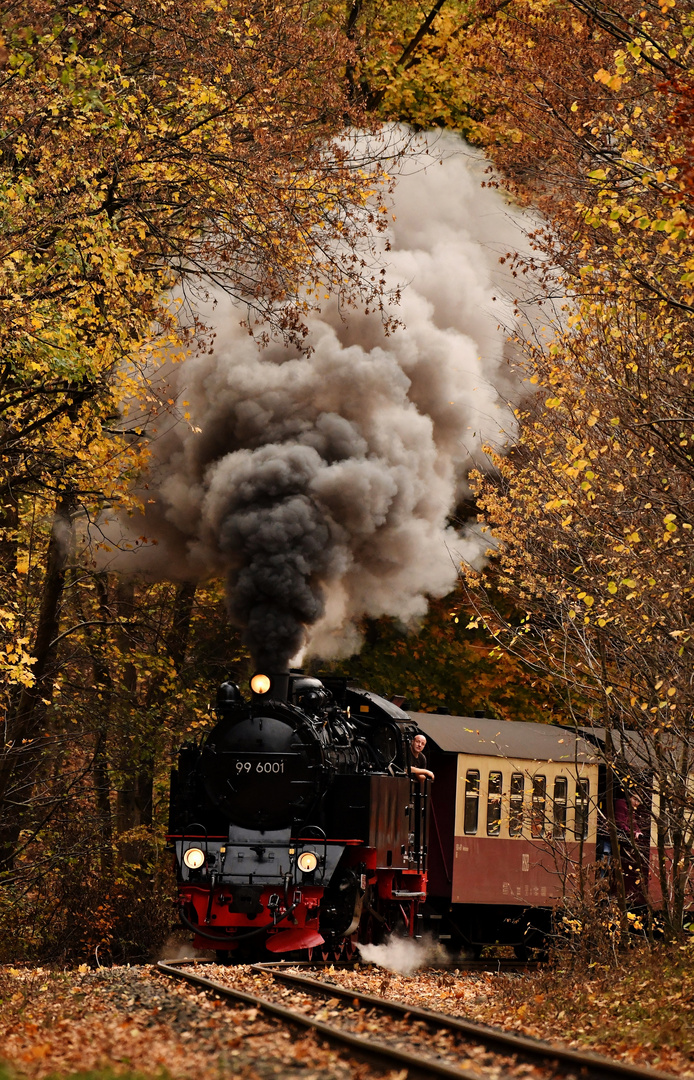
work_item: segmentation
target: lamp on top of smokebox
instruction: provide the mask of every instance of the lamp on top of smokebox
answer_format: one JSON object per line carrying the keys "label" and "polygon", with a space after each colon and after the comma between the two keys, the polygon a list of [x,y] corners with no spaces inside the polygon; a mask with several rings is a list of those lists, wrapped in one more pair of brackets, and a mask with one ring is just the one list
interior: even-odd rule
{"label": "lamp on top of smokebox", "polygon": [[257,673],[250,679],[250,687],[253,692],[260,695],[266,694],[270,690],[271,684],[271,680],[268,675],[261,673]]}

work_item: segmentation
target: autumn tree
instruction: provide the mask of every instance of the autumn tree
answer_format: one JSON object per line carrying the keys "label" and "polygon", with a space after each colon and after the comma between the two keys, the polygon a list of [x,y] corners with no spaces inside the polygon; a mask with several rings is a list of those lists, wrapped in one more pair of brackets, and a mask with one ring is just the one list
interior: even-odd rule
{"label": "autumn tree", "polygon": [[[7,6],[0,16],[0,557],[3,559],[0,666],[5,721],[0,755],[0,846],[6,866],[20,849],[24,859],[39,830],[49,828],[70,785],[60,782],[61,747],[81,745],[75,762],[93,782],[104,838],[113,784],[120,792],[116,825],[148,824],[161,746],[155,741],[156,715],[169,677],[148,692],[140,672],[157,670],[157,661],[131,660],[134,599],[76,558],[82,523],[94,522],[106,506],[125,512],[133,505],[132,483],[147,458],[147,441],[160,414],[186,424],[184,403],[167,400],[159,390],[156,371],[162,359],[173,363],[187,348],[206,347],[205,329],[196,319],[196,293],[223,289],[243,301],[252,333],[276,332],[301,342],[305,314],[326,286],[347,302],[381,303],[382,282],[370,263],[370,233],[379,227],[379,162],[356,160],[338,138],[349,123],[365,126],[361,107],[348,99],[343,74],[352,50],[344,32],[301,4],[180,4],[176,10],[148,0],[122,10],[117,4],[45,4],[34,0]],[[92,693],[153,718],[144,725],[138,756],[144,768],[135,776],[119,771],[115,703],[88,722],[81,705]],[[157,638],[174,669],[176,613],[189,599],[180,594],[158,616],[168,630]],[[74,699],[66,706],[65,674],[69,670]],[[27,827],[31,843],[17,843],[20,830]]]}
{"label": "autumn tree", "polygon": [[[495,155],[515,191],[543,208],[550,223],[536,238],[538,249],[560,270],[548,281],[564,308],[551,333],[524,339],[528,378],[538,386],[537,394],[519,413],[522,433],[507,458],[495,457],[493,471],[476,482],[480,507],[501,548],[494,561],[502,590],[528,613],[521,627],[511,626],[487,600],[481,580],[471,582],[480,615],[498,640],[593,703],[579,719],[605,728],[608,775],[622,788],[654,792],[652,827],[659,854],[658,865],[649,869],[645,855],[640,870],[663,895],[665,921],[676,933],[692,891],[692,659],[690,628],[694,562],[691,540],[692,443],[692,204],[686,170],[687,140],[675,86],[689,85],[689,47],[694,28],[691,12],[670,2],[658,9],[644,5],[556,7],[557,20],[531,4],[517,7],[521,32],[514,48],[507,48],[499,79],[507,83],[502,129]],[[609,781],[607,810],[614,847],[618,845]],[[568,62],[560,35],[577,40]],[[522,40],[534,43],[523,63]],[[631,752],[625,753],[627,732],[633,732]]]}
{"label": "autumn tree", "polygon": [[[612,799],[616,785],[655,784],[654,831],[661,854],[655,872],[671,928],[677,928],[689,890],[692,806],[687,777],[691,766],[689,616],[691,585],[690,532],[692,263],[692,17],[690,7],[672,0],[660,3],[512,0],[464,4],[449,0],[418,11],[409,6],[356,3],[349,8],[360,57],[354,80],[365,100],[383,115],[416,123],[454,126],[486,148],[496,168],[488,182],[504,185],[519,202],[539,210],[534,266],[510,256],[514,272],[542,282],[544,312],[518,340],[527,360],[518,374],[536,387],[518,413],[522,434],[507,457],[495,457],[478,488],[480,509],[502,547],[483,578],[473,576],[468,599],[476,609],[469,633],[485,625],[494,639],[532,670],[563,686],[569,716],[607,728],[608,802],[613,851],[618,848]],[[628,729],[639,733],[629,758],[619,754],[619,735]]]}
{"label": "autumn tree", "polygon": [[89,957],[98,945],[100,959],[144,959],[168,931],[173,915],[173,882],[163,837],[167,827],[169,774],[182,741],[199,738],[214,720],[209,708],[216,686],[231,675],[242,680],[248,661],[237,634],[227,624],[223,588],[214,582],[196,586],[124,581],[109,573],[90,572],[78,564],[68,567],[64,617],[75,630],[60,642],[58,667],[42,753],[31,772],[32,796],[12,866],[4,871],[0,902],[5,959],[23,954],[57,958],[67,955]]}
{"label": "autumn tree", "polygon": [[391,699],[404,700],[404,707],[413,711],[432,712],[439,710],[462,716],[485,715],[503,720],[520,719],[545,723],[564,714],[562,701],[547,679],[539,674],[531,678],[519,661],[506,652],[498,649],[483,630],[471,630],[470,621],[475,610],[466,603],[461,590],[447,597],[431,601],[427,615],[416,629],[404,627],[392,619],[368,620],[363,627],[364,643],[358,655],[332,665],[334,670]]}

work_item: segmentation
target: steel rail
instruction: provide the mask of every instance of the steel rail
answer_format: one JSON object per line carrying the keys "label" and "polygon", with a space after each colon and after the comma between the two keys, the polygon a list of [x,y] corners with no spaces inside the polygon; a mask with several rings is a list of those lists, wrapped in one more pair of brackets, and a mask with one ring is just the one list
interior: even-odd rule
{"label": "steel rail", "polygon": [[183,979],[216,995],[256,1007],[288,1024],[297,1025],[314,1031],[328,1041],[349,1049],[363,1060],[403,1067],[418,1077],[427,1078],[444,1078],[448,1080],[480,1080],[479,1071],[475,1072],[400,1050],[372,1038],[364,1038],[317,1020],[257,995],[234,989],[226,985],[180,969],[181,964],[190,964],[191,960],[177,961],[159,961],[155,968],[167,976]]}
{"label": "steel rail", "polygon": [[[471,960],[452,960],[423,967],[421,971],[434,970],[444,972],[455,970],[461,973],[470,972],[509,973],[536,971],[546,966],[545,962],[536,960],[522,961],[515,959],[490,957],[485,959]],[[260,961],[266,969],[275,967],[280,969],[284,968],[314,970],[331,966],[337,969],[372,968],[373,964],[357,958],[348,960],[314,958],[303,962],[298,960]],[[191,957],[191,963],[196,961]]]}
{"label": "steel rail", "polygon": [[278,963],[252,965],[252,970],[269,974],[276,980],[325,996],[341,998],[412,1020],[425,1022],[431,1026],[451,1031],[490,1048],[528,1060],[559,1063],[564,1071],[577,1071],[583,1076],[589,1076],[594,1080],[673,1080],[673,1075],[648,1067],[634,1065],[588,1052],[577,1051],[527,1036],[515,1035],[498,1028],[476,1023],[431,1010],[376,996],[283,970]]}

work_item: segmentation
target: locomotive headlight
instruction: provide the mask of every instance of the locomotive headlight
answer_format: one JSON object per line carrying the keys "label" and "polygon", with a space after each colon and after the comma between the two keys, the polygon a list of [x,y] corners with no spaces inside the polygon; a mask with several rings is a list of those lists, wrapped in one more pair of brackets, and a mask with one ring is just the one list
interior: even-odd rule
{"label": "locomotive headlight", "polygon": [[318,857],[313,851],[304,851],[299,856],[297,862],[298,868],[304,873],[309,873],[314,871],[318,863]]}
{"label": "locomotive headlight", "polygon": [[258,673],[253,676],[250,681],[250,686],[252,691],[257,694],[264,694],[269,691],[271,684],[271,680],[267,675]]}
{"label": "locomotive headlight", "polygon": [[183,860],[185,864],[189,869],[194,870],[200,869],[203,865],[205,861],[205,856],[203,850],[193,847],[188,849],[187,849],[183,856]]}

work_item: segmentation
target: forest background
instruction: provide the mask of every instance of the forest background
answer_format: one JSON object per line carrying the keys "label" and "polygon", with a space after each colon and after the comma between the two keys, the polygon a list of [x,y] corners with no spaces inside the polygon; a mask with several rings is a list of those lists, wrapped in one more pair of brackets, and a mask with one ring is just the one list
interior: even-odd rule
{"label": "forest background", "polygon": [[[380,303],[380,285],[351,254],[379,221],[369,202],[374,180],[335,153],[328,167],[319,147],[349,125],[367,128],[385,119],[456,130],[485,150],[512,199],[543,214],[533,238],[538,265],[550,266],[544,290],[565,313],[554,338],[517,337],[527,392],[514,450],[474,479],[476,504],[459,507],[460,521],[478,514],[503,543],[484,576],[468,575],[455,594],[435,603],[415,638],[388,619],[365,624],[365,647],[344,669],[385,695],[404,694],[412,708],[535,720],[574,720],[642,733],[646,766],[669,797],[656,808],[669,927],[679,928],[691,869],[692,562],[692,376],[694,128],[693,13],[677,1],[439,0],[429,7],[397,2],[246,4],[138,1],[126,11],[111,3],[51,4],[22,0],[2,10],[1,275],[0,681],[5,716],[0,764],[0,918],[7,957],[142,959],[164,937],[172,917],[164,839],[168,776],[177,745],[209,725],[208,703],[222,679],[250,675],[250,660],[227,619],[221,582],[162,584],[116,578],[78,547],[79,527],[111,507],[136,507],[133,489],[162,416],[188,423],[182,403],[161,397],[155,375],[158,357],[184,351],[205,330],[167,300],[174,281],[195,291],[214,260],[216,286],[251,299],[250,312],[277,333],[300,342],[307,312],[295,298],[307,281],[327,280],[351,303]],[[311,241],[318,227],[342,239],[344,258],[330,258]]]}

